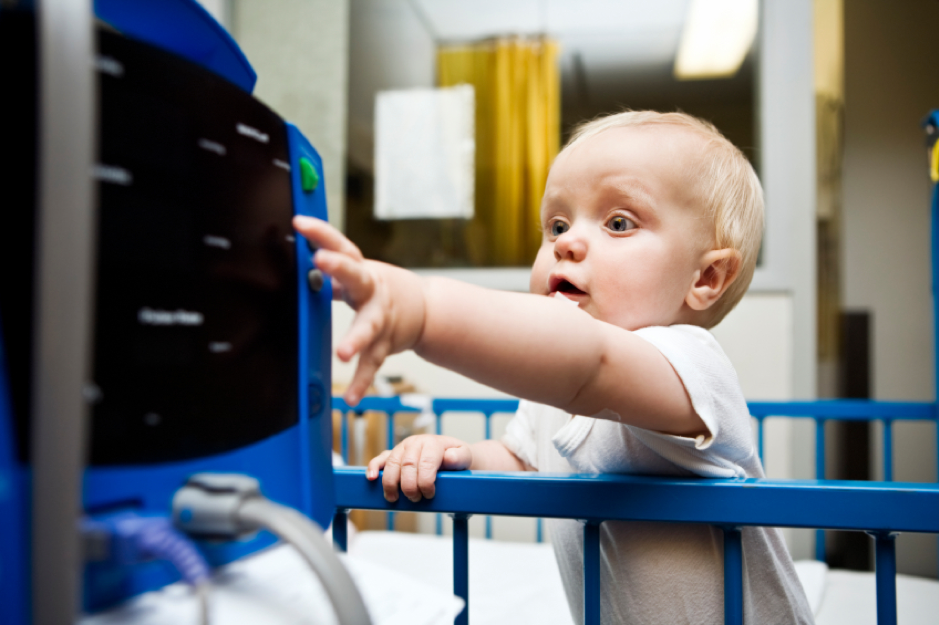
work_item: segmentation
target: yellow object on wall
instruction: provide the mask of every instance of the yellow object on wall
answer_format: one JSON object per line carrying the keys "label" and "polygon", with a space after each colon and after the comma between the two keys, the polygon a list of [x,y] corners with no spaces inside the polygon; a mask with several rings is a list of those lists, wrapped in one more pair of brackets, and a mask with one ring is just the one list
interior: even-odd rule
{"label": "yellow object on wall", "polygon": [[541,242],[539,211],[549,167],[559,148],[560,132],[560,93],[557,43],[547,39],[500,38],[469,44],[445,45],[438,48],[438,84],[442,87],[464,84],[474,85],[476,102],[476,166],[475,217],[466,231],[468,251],[475,266],[517,266],[531,264]]}
{"label": "yellow object on wall", "polygon": [[930,169],[930,178],[933,183],[939,182],[939,141],[933,145],[931,154]]}

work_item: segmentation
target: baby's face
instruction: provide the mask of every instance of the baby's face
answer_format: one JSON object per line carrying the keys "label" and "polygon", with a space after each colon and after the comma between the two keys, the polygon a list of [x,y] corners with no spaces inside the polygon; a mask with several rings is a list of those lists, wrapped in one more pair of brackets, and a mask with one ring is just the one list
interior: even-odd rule
{"label": "baby's face", "polygon": [[559,292],[596,318],[629,330],[691,321],[693,313],[684,300],[700,273],[702,256],[711,249],[711,225],[694,193],[694,159],[688,152],[700,150],[701,139],[689,131],[667,125],[609,129],[558,155],[549,175],[541,210],[543,242],[533,266],[530,287],[532,293],[554,296]]}

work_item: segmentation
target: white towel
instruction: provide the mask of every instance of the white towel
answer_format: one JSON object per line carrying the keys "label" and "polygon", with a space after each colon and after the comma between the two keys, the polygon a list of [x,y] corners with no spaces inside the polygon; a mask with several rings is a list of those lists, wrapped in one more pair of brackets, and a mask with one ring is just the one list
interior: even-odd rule
{"label": "white towel", "polygon": [[376,197],[375,217],[382,220],[428,218],[472,218],[474,212],[475,102],[473,87],[468,84],[442,89],[419,89],[379,92],[376,103],[375,178]]}

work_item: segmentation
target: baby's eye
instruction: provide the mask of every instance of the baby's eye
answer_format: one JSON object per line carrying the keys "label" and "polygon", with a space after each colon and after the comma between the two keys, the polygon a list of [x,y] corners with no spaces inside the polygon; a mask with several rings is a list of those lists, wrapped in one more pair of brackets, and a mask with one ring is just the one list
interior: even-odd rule
{"label": "baby's eye", "polygon": [[568,231],[570,226],[565,222],[558,220],[554,220],[550,223],[549,227],[552,236],[558,236]]}
{"label": "baby's eye", "polygon": [[635,223],[631,220],[622,216],[617,216],[610,219],[606,225],[614,232],[625,232],[636,227]]}

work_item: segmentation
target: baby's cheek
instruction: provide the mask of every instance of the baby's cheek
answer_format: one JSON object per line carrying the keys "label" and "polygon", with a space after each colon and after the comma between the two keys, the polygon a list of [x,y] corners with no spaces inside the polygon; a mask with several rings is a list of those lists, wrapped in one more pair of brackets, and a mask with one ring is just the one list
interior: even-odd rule
{"label": "baby's cheek", "polygon": [[529,287],[529,291],[534,294],[547,294],[548,290],[548,276],[550,272],[551,262],[553,259],[553,253],[547,245],[543,244],[538,253],[532,267]]}

